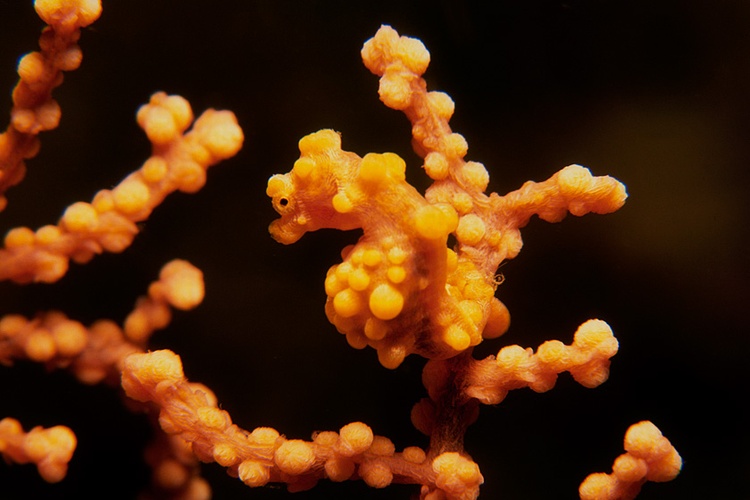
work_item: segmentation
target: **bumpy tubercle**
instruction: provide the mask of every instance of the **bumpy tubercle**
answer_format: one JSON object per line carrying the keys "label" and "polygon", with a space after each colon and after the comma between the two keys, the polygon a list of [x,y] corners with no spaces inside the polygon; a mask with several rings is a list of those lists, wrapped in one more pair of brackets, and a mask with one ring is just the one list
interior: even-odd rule
{"label": "bumpy tubercle", "polygon": [[22,181],[26,172],[25,160],[35,157],[40,149],[38,133],[56,128],[61,120],[61,107],[52,97],[52,91],[63,82],[63,73],[77,69],[82,62],[82,53],[77,43],[80,36],[80,30],[97,20],[102,10],[100,0],[35,0],[35,9],[42,20],[47,24],[39,39],[40,50],[29,53],[20,58],[17,69],[19,80],[12,93],[13,105],[11,112],[11,121],[5,132],[0,133],[0,212],[8,205],[4,194],[6,190]]}
{"label": "bumpy tubercle", "polygon": [[4,238],[4,247],[0,249],[0,280],[10,279],[18,283],[39,282],[53,283],[66,274],[71,259],[78,263],[85,263],[101,252],[121,252],[130,245],[139,230],[137,223],[146,220],[154,209],[170,194],[176,190],[193,193],[201,189],[206,181],[206,172],[208,168],[235,155],[243,144],[244,136],[233,112],[208,109],[193,122],[193,112],[188,101],[179,96],[158,92],[137,112],[137,121],[152,144],[152,156],[137,170],[131,173],[112,189],[103,189],[96,193],[91,202],[77,202],[67,207],[57,224],[43,226],[35,231],[27,227],[12,228]]}
{"label": "bumpy tubercle", "polygon": [[133,354],[125,359],[122,375],[122,386],[129,397],[138,401],[156,403],[160,411],[159,422],[166,433],[184,441],[200,461],[217,463],[228,469],[228,473],[252,487],[264,486],[270,482],[286,482],[290,491],[302,491],[313,487],[319,479],[326,478],[336,482],[359,478],[373,488],[383,488],[394,482],[420,484],[433,491],[438,488],[456,500],[474,498],[483,479],[476,464],[457,453],[445,453],[431,458],[419,447],[408,447],[398,452],[390,439],[374,434],[371,428],[362,422],[352,422],[335,431],[316,432],[310,441],[287,438],[271,427],[260,427],[247,431],[234,424],[229,414],[220,408],[215,395],[205,386],[189,382],[185,377],[180,357],[167,349]]}

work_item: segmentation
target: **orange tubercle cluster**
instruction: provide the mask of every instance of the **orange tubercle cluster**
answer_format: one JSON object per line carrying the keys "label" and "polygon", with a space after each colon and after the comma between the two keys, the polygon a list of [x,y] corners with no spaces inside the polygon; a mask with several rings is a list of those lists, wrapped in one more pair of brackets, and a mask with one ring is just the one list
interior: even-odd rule
{"label": "orange tubercle cluster", "polygon": [[51,97],[52,90],[61,84],[63,79],[62,72],[76,70],[82,62],[82,54],[77,42],[80,35],[80,28],[90,25],[101,15],[101,0],[36,0],[35,5],[36,12],[47,25],[39,39],[40,51],[32,52],[22,57],[18,64],[19,81],[13,92],[13,108],[11,112],[11,122],[6,131],[0,135],[0,212],[4,209],[7,203],[4,193],[10,187],[21,182],[25,174],[25,160],[36,156],[39,150],[38,133],[57,128],[61,117],[60,105]]}
{"label": "orange tubercle cluster", "polygon": [[[480,361],[472,361],[466,373],[464,393],[468,396],[473,397],[486,404],[496,404],[502,401],[510,390],[524,387],[528,387],[537,392],[546,392],[554,386],[559,373],[566,371],[570,372],[574,379],[582,385],[589,388],[597,387],[608,379],[610,360],[618,351],[618,343],[608,325],[600,320],[590,320],[579,327],[575,334],[573,343],[569,346],[557,340],[548,341],[540,345],[536,353],[530,348],[525,349],[517,345],[504,346],[496,355]],[[428,379],[425,383],[429,388],[433,383]]]}
{"label": "orange tubercle cluster", "polygon": [[160,272],[160,278],[149,286],[148,295],[139,299],[134,310],[127,317],[124,324],[124,332],[128,339],[136,344],[145,345],[146,341],[154,330],[164,328],[171,320],[170,306],[183,310],[192,309],[202,302],[205,292],[202,272],[187,261],[176,259],[165,265]]}
{"label": "orange tubercle cluster", "polygon": [[[180,358],[169,349],[151,352],[134,354],[126,358],[122,374],[122,386],[129,397],[138,401],[155,402],[160,409],[159,421],[164,431],[187,442],[196,456],[203,462],[215,462],[227,468],[229,473],[251,487],[263,486],[271,482],[285,482],[291,492],[309,489],[324,478],[337,482],[359,478],[371,487],[382,488],[395,482],[425,485],[425,498],[467,499],[476,497],[482,478],[477,465],[457,453],[444,453],[430,460],[420,447],[408,447],[398,453],[390,439],[374,434],[370,427],[360,421],[347,424],[338,431],[315,432],[311,441],[286,438],[273,428],[261,427],[247,432],[233,423],[228,413],[220,409],[213,393],[204,386],[188,382],[184,375]],[[438,491],[446,497],[434,496]]]}
{"label": "orange tubercle cluster", "polygon": [[[157,329],[164,328],[171,320],[172,314],[169,308],[188,309],[195,307],[202,301],[204,293],[203,273],[185,260],[174,260],[163,266],[158,280],[149,286],[147,295],[139,298],[134,309],[128,316],[123,327],[110,320],[97,320],[89,328],[57,311],[39,313],[32,319],[13,314],[0,317],[0,363],[10,365],[18,358],[46,364],[49,369],[67,369],[85,384],[109,383],[119,385],[124,361],[130,354],[143,352],[152,333]],[[146,451],[146,458],[154,471],[154,495],[161,496],[164,492],[174,495],[181,494],[182,498],[205,499],[210,497],[210,487],[200,476],[196,460],[189,446],[179,437],[167,436],[158,430],[154,444]],[[61,480],[66,470],[58,464],[61,454],[49,447],[43,450],[56,465],[55,471],[61,475],[56,480]],[[14,462],[27,463],[21,450],[8,455]],[[38,444],[44,435],[33,430],[37,445],[34,449],[42,450]],[[0,451],[4,451],[2,432],[0,428]],[[9,421],[5,430],[19,428],[20,424],[13,427]],[[45,471],[50,470],[51,465],[45,465]],[[53,472],[41,472],[52,477]],[[19,437],[11,443],[20,443]]]}
{"label": "orange tubercle cluster", "polygon": [[0,453],[6,460],[20,464],[31,463],[36,464],[39,473],[45,481],[52,483],[61,481],[66,475],[69,463],[72,457],[77,444],[77,440],[74,434],[67,426],[55,426],[47,429],[36,427],[25,433],[17,420],[8,417],[0,420]]}
{"label": "orange tubercle cluster", "polygon": [[672,481],[679,473],[682,466],[682,460],[676,449],[651,421],[643,421],[630,426],[625,435],[624,442],[625,453],[619,456],[614,462],[611,473],[595,473],[588,476],[580,486],[579,491],[582,500],[629,500],[636,497],[646,481],[661,482]]}
{"label": "orange tubercle cluster", "polygon": [[194,123],[191,131],[184,133],[193,121],[193,115],[189,103],[181,97],[157,93],[138,111],[137,120],[153,145],[153,154],[140,169],[130,174],[114,188],[99,191],[90,203],[77,201],[66,209],[58,224],[43,226],[35,231],[25,227],[14,228],[6,234],[4,248],[0,248],[0,279],[10,279],[19,283],[36,282],[55,282],[67,272],[70,258],[79,263],[88,262],[94,255],[103,252],[121,252],[130,245],[138,230],[136,223],[145,220],[167,195],[176,190],[192,193],[200,189],[205,183],[207,168],[236,154],[242,146],[243,134],[232,112],[207,110]]}
{"label": "orange tubercle cluster", "polygon": [[151,335],[157,329],[165,328],[171,320],[170,306],[185,310],[196,306],[203,300],[204,286],[202,272],[185,260],[173,260],[162,267],[159,279],[149,286],[148,295],[138,298],[134,310],[128,315],[123,328],[110,320],[97,320],[89,328],[58,311],[41,312],[31,319],[15,314],[10,314],[0,317],[0,363],[10,365],[18,358],[45,364],[50,368],[67,368],[81,381],[88,384],[94,384],[105,380],[118,382],[122,361],[127,355],[142,351]]}

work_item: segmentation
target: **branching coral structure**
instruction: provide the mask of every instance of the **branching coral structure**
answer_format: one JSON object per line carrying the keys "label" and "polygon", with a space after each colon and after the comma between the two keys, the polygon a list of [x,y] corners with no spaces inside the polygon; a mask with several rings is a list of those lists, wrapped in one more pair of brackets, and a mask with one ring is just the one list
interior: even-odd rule
{"label": "branching coral structure", "polygon": [[[414,405],[410,416],[415,427],[429,437],[429,445],[400,448],[363,422],[342,423],[338,430],[316,431],[310,440],[290,438],[265,424],[246,431],[235,423],[207,386],[186,380],[180,356],[168,349],[149,351],[150,335],[169,324],[173,308],[187,310],[199,305],[205,294],[202,272],[184,260],[169,261],[121,325],[105,318],[87,326],[59,311],[40,311],[31,319],[15,313],[0,317],[0,363],[10,366],[19,359],[69,371],[83,383],[121,387],[128,408],[150,415],[155,437],[144,455],[154,474],[149,497],[204,499],[212,495],[208,483],[200,477],[199,462],[216,462],[251,488],[282,482],[293,492],[310,489],[323,478],[335,482],[360,479],[375,489],[398,483],[418,485],[423,500],[477,499],[484,476],[462,444],[467,429],[477,418],[480,404],[499,404],[510,390],[527,387],[541,393],[554,387],[558,374],[567,371],[581,386],[595,387],[605,382],[619,345],[607,323],[595,318],[580,325],[570,345],[551,340],[534,349],[510,344],[484,360],[473,357],[473,347],[504,334],[511,324],[508,309],[495,296],[498,266],[521,251],[520,229],[534,216],[555,223],[567,215],[604,214],[620,209],[627,197],[624,184],[608,176],[593,176],[587,168],[571,164],[543,182],[528,182],[508,195],[486,194],[490,175],[482,164],[465,160],[468,142],[448,126],[455,105],[445,93],[429,91],[423,77],[431,58],[423,44],[384,25],[361,51],[366,67],[380,77],[380,98],[388,107],[403,111],[412,124],[413,145],[433,183],[423,194],[405,181],[406,162],[394,153],[358,155],[342,149],[341,135],[330,129],[305,136],[299,143],[301,155],[289,173],[271,176],[266,190],[281,217],[270,225],[271,236],[286,245],[319,228],[362,229],[362,238],[342,251],[343,262],[332,267],[325,278],[326,315],[353,348],[373,347],[383,367],[394,370],[412,353],[426,359],[422,379],[428,396]],[[103,252],[124,252],[139,231],[139,226],[171,191],[195,192],[205,184],[207,168],[238,153],[245,137],[232,112],[208,110],[195,120],[187,100],[159,92],[137,112],[137,121],[152,145],[152,157],[112,189],[101,189],[90,202],[77,202],[65,209],[59,221],[33,230],[22,226],[9,231],[0,250],[0,278],[19,283],[60,281],[66,274],[71,260],[81,265]],[[79,30],[95,21],[102,10],[99,0],[36,0],[36,10],[47,25],[40,40],[41,50],[21,58],[10,126],[0,137],[0,210],[7,204],[6,189],[22,181],[25,164],[39,149],[38,133],[56,127],[62,110],[50,94],[62,81],[62,73],[80,65]],[[646,481],[669,481],[681,471],[681,456],[653,424],[641,421],[626,432],[625,453],[615,461],[612,474],[591,474],[580,487],[581,498],[632,498]],[[0,419],[0,453],[9,463],[35,463],[42,478],[51,483],[63,480],[77,444],[74,431],[64,426],[24,430],[21,422],[11,417]]]}
{"label": "branching coral structure", "polygon": [[[357,243],[342,250],[343,263],[331,267],[325,281],[327,317],[355,348],[374,347],[384,368],[395,368],[411,353],[428,359],[422,377],[429,396],[416,404],[411,413],[413,425],[431,438],[426,454],[436,472],[449,457],[463,457],[466,465],[449,465],[463,471],[446,480],[422,485],[422,498],[475,498],[483,479],[462,447],[465,430],[476,418],[478,403],[498,404],[511,389],[528,387],[539,393],[553,388],[558,374],[566,370],[584,387],[596,387],[608,379],[610,358],[617,353],[618,343],[606,322],[594,318],[580,326],[570,347],[558,341],[547,341],[536,350],[515,345],[503,347],[496,355],[478,361],[470,353],[483,339],[500,337],[510,324],[508,309],[495,297],[497,268],[505,260],[514,258],[522,248],[520,230],[535,215],[548,222],[561,221],[566,215],[605,214],[621,208],[627,196],[625,186],[614,178],[593,176],[587,168],[571,164],[542,183],[529,182],[507,195],[485,194],[490,174],[481,163],[463,160],[469,148],[465,139],[448,127],[455,103],[443,92],[429,91],[422,76],[429,64],[430,54],[419,40],[402,36],[386,25],[362,48],[362,59],[369,70],[380,77],[379,99],[390,108],[403,111],[412,124],[413,149],[424,159],[423,169],[434,182],[423,195],[405,181],[405,161],[393,153],[359,155],[342,150],[340,135],[328,129],[308,135],[299,142],[301,155],[290,172],[271,177],[266,190],[281,217],[269,226],[274,239],[286,244],[296,242],[304,233],[322,228],[361,229],[364,233]],[[673,470],[679,471],[679,455],[672,451]]]}

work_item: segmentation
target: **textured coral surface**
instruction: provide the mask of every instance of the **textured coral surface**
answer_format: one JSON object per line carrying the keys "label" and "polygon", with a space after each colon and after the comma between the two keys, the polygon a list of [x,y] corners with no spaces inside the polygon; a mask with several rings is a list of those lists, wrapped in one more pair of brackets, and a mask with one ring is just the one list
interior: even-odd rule
{"label": "textured coral surface", "polygon": [[[135,1],[105,3],[105,16],[83,34],[84,61],[57,92],[63,111],[61,129],[48,133],[22,184],[9,190],[10,203],[2,218],[2,232],[22,224],[36,228],[57,220],[66,206],[115,185],[149,155],[149,146],[134,121],[135,110],[157,89],[186,96],[196,109],[233,108],[248,137],[247,146],[236,159],[216,168],[201,194],[176,195],[154,213],[128,251],[72,267],[66,279],[53,286],[0,283],[0,315],[56,308],[87,323],[105,316],[122,320],[167,260],[178,257],[192,261],[205,272],[207,299],[196,311],[176,314],[170,330],[155,334],[154,345],[180,352],[188,378],[210,384],[235,421],[248,428],[271,424],[293,439],[362,419],[401,448],[424,439],[410,424],[408,410],[423,394],[420,359],[409,357],[394,371],[383,370],[373,350],[353,351],[325,317],[323,279],[343,248],[358,236],[319,231],[286,248],[267,237],[267,223],[276,216],[263,193],[270,175],[288,170],[298,156],[298,138],[325,127],[344,132],[346,149],[359,153],[395,151],[411,166],[420,163],[409,145],[409,128],[402,116],[376,101],[377,82],[359,59],[360,46],[383,22],[424,41],[433,55],[427,81],[450,94],[458,106],[452,125],[469,139],[470,157],[490,167],[491,191],[508,192],[529,179],[545,180],[562,166],[576,162],[626,182],[631,198],[621,212],[603,217],[570,218],[555,227],[533,219],[524,232],[524,252],[499,270],[504,278],[497,295],[513,313],[513,324],[501,341],[535,347],[555,337],[569,344],[576,327],[592,316],[609,320],[621,344],[609,381],[595,390],[583,389],[564,375],[550,394],[514,390],[498,407],[485,408],[467,435],[466,445],[482,468],[487,498],[573,498],[588,472],[609,471],[630,422],[652,419],[686,459],[684,474],[672,484],[646,486],[641,498],[740,497],[747,492],[738,480],[746,470],[747,418],[736,398],[744,390],[741,355],[748,348],[744,316],[747,234],[743,197],[747,179],[748,54],[747,7],[637,2],[619,5],[590,2],[499,2],[496,12],[461,2],[364,5],[226,2],[191,2],[191,6]],[[20,364],[0,371],[0,414],[20,418],[25,429],[63,424],[76,429],[79,443],[65,482],[47,486],[32,466],[0,467],[5,497],[97,495],[104,489],[129,499],[149,481],[142,455],[149,426],[124,408],[109,388],[81,386],[65,373],[46,374],[41,366]],[[0,4],[0,88],[10,92],[17,56],[33,49],[41,23],[23,1]],[[285,491],[247,488],[212,464],[205,472],[218,498],[283,498]],[[327,498],[336,493],[375,498],[409,497],[408,486],[379,491],[356,483],[320,485],[302,498]],[[0,116],[9,116],[8,93],[0,102]],[[412,170],[414,184],[427,185],[423,173]],[[482,343],[487,355],[505,344]]]}

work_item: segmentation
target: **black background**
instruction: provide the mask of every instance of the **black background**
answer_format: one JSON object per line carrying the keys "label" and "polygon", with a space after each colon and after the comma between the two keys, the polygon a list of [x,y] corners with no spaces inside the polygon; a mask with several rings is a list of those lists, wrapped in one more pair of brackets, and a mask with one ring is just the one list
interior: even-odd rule
{"label": "black background", "polygon": [[[113,185],[148,158],[149,144],[133,120],[136,109],[157,89],[185,96],[198,114],[208,106],[234,110],[247,138],[241,154],[209,171],[207,186],[196,195],[175,194],[155,211],[132,246],[121,255],[102,255],[86,266],[74,266],[59,284],[22,286],[0,282],[0,315],[58,308],[86,324],[103,317],[121,321],[166,260],[185,257],[204,271],[208,297],[196,311],[176,314],[172,326],[154,336],[152,348],[171,348],[182,356],[188,378],[212,386],[222,405],[243,429],[268,424],[295,439],[361,419],[401,447],[427,444],[409,422],[410,406],[421,397],[421,360],[411,357],[395,372],[379,367],[374,350],[354,351],[325,319],[323,281],[326,269],[339,260],[339,250],[358,235],[326,231],[310,234],[289,248],[273,242],[266,228],[275,215],[264,192],[268,176],[291,169],[299,138],[323,127],[342,131],[344,148],[358,153],[392,151],[406,158],[410,180],[423,189],[427,184],[411,146],[407,119],[377,101],[377,79],[362,66],[358,50],[383,22],[424,42],[433,58],[426,76],[430,88],[446,91],[457,104],[451,127],[469,140],[469,159],[485,163],[491,174],[490,190],[506,193],[529,179],[540,181],[573,162],[624,181],[631,196],[623,209],[608,216],[571,217],[556,225],[534,219],[524,231],[524,251],[501,269],[506,279],[497,294],[511,310],[512,327],[505,337],[479,347],[482,357],[511,342],[533,347],[552,337],[569,343],[578,324],[592,317],[608,320],[621,344],[609,381],[595,390],[583,389],[564,374],[555,389],[543,395],[519,389],[497,407],[484,407],[465,444],[485,474],[482,498],[576,499],[578,483],[591,471],[609,471],[629,424],[650,418],[678,448],[686,465],[673,483],[646,485],[640,499],[750,498],[746,397],[748,269],[747,205],[750,107],[750,7],[745,1],[635,0],[546,1],[430,2],[132,0],[105,1],[102,18],[82,34],[83,64],[55,93],[64,113],[60,128],[43,136],[41,154],[30,162],[26,181],[8,191],[9,205],[0,218],[0,233],[21,224],[34,228],[57,220],[66,206]],[[20,363],[0,370],[0,416],[18,417],[25,426],[67,424],[80,439],[67,479],[56,485],[45,485],[32,466],[0,466],[0,498],[133,498],[149,479],[140,456],[149,432],[143,417],[127,412],[112,388],[81,386],[66,372],[46,374],[41,366]],[[0,0],[0,116],[8,116],[17,56],[34,49],[40,26],[30,2]],[[322,484],[294,498],[409,498],[415,487],[393,486],[378,492],[359,483]],[[213,463],[203,468],[218,498],[287,498],[283,487],[250,490]]]}

